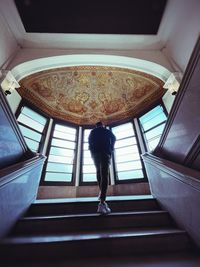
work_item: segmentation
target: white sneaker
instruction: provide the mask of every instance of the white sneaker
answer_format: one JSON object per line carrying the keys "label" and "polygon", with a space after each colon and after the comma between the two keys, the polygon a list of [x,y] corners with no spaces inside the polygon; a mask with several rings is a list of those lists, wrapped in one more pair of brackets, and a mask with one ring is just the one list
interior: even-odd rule
{"label": "white sneaker", "polygon": [[97,211],[97,213],[99,213],[103,215],[109,214],[111,211],[112,210],[108,207],[107,203],[99,203]]}
{"label": "white sneaker", "polygon": [[111,213],[111,210],[106,202],[105,203],[105,208],[106,206],[107,213]]}

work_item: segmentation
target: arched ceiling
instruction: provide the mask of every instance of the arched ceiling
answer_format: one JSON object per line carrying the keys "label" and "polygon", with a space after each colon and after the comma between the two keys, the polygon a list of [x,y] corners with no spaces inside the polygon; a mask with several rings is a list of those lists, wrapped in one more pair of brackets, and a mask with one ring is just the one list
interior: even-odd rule
{"label": "arched ceiling", "polygon": [[52,117],[64,120],[79,125],[84,125],[93,124],[100,120],[106,124],[110,124],[136,116],[140,112],[148,107],[161,98],[164,93],[163,84],[162,80],[152,75],[136,70],[118,67],[104,66],[72,66],[68,67],[60,67],[41,71],[31,74],[20,80],[21,87],[18,90],[19,94],[47,114]]}

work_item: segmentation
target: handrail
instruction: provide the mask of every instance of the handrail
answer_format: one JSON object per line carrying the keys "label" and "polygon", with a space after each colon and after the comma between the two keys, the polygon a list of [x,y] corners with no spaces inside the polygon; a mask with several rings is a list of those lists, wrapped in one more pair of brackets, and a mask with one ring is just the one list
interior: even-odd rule
{"label": "handrail", "polygon": [[169,175],[174,177],[174,178],[186,183],[200,191],[200,172],[198,171],[174,162],[156,156],[150,153],[144,153],[142,156],[144,162],[155,166],[156,168],[161,170],[164,172],[169,174]]}
{"label": "handrail", "polygon": [[45,162],[46,157],[40,154],[36,154],[33,158],[27,159],[12,165],[1,170],[0,171],[0,187],[11,181],[12,181],[18,178],[20,175],[25,173],[39,165],[43,164],[44,160]]}

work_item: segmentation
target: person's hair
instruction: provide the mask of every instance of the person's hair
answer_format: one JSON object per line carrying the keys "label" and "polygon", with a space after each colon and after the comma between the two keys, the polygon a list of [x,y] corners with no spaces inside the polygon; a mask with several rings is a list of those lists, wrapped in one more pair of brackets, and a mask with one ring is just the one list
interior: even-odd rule
{"label": "person's hair", "polygon": [[100,121],[96,123],[96,127],[100,127],[103,126],[103,123]]}

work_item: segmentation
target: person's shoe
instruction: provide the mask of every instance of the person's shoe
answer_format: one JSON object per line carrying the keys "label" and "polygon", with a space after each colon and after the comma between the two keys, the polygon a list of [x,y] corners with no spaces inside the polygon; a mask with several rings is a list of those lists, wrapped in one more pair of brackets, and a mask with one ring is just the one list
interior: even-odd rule
{"label": "person's shoe", "polygon": [[106,204],[104,204],[107,211],[107,213],[111,213],[111,210],[106,202],[104,203]]}
{"label": "person's shoe", "polygon": [[97,211],[97,213],[99,213],[103,215],[109,214],[111,211],[107,204],[108,203],[99,203]]}
{"label": "person's shoe", "polygon": [[105,204],[103,203],[99,203],[97,211],[97,213],[99,213],[103,215],[107,214],[107,210]]}

